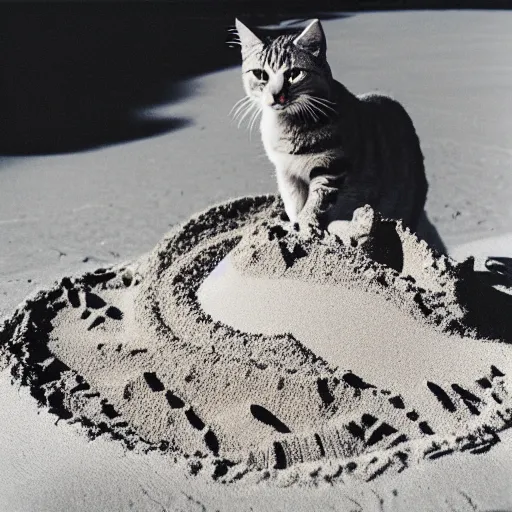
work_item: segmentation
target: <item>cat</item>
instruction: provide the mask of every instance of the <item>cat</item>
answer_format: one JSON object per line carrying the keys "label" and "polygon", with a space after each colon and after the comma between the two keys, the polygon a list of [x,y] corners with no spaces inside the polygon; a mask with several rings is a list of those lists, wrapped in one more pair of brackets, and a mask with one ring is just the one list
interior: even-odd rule
{"label": "cat", "polygon": [[333,78],[326,56],[326,38],[319,19],[312,20],[301,33],[261,39],[236,18],[236,28],[240,39],[243,83],[246,94],[239,111],[253,107],[262,114],[260,129],[264,148],[275,169],[278,187],[288,219],[301,230],[324,229],[333,221],[349,221],[356,209],[368,204],[386,218],[402,220],[404,225],[414,231],[423,212],[428,187],[420,143],[411,119],[399,102],[385,95],[372,93],[356,96]]}

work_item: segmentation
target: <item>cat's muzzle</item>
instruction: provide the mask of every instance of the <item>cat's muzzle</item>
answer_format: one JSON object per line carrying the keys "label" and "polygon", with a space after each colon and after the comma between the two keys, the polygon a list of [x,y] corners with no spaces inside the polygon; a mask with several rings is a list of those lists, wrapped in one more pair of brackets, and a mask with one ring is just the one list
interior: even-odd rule
{"label": "cat's muzzle", "polygon": [[273,95],[273,102],[270,106],[276,110],[281,110],[285,108],[289,103],[288,97],[283,93],[281,91],[281,93]]}

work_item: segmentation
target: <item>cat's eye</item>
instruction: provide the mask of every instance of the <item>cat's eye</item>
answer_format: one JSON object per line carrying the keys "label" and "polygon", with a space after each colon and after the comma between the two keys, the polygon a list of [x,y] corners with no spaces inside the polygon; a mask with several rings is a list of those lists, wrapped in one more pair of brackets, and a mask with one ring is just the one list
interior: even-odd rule
{"label": "cat's eye", "polygon": [[258,80],[263,81],[268,81],[268,74],[263,70],[259,69],[255,69],[253,70],[252,71],[253,74]]}
{"label": "cat's eye", "polygon": [[291,69],[288,75],[288,81],[291,83],[295,83],[303,79],[305,75],[305,72],[301,70],[297,69]]}

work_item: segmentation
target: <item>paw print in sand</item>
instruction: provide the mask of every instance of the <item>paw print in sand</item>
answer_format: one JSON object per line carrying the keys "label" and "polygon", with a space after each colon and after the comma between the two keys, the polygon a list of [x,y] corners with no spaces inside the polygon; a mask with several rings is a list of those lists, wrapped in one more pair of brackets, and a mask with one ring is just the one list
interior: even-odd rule
{"label": "paw print in sand", "polygon": [[[67,297],[70,304],[73,308],[79,308],[85,306],[80,318],[84,320],[92,319],[87,328],[89,331],[96,328],[105,322],[107,318],[118,321],[123,319],[123,314],[121,310],[115,306],[107,304],[105,300],[97,294],[90,291],[86,288],[81,290],[76,288],[70,279],[68,277],[63,284],[67,291]],[[97,272],[89,276],[89,280],[94,282],[89,284],[97,284],[101,282],[106,282],[117,275],[112,272]]]}

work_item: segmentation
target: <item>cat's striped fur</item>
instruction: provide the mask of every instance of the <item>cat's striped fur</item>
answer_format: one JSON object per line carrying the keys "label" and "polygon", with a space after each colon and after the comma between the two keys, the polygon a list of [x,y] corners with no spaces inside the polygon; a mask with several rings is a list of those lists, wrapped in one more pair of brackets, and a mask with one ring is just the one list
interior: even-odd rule
{"label": "cat's striped fur", "polygon": [[242,71],[248,109],[252,106],[262,113],[261,134],[266,153],[275,167],[279,191],[284,202],[286,212],[291,221],[306,225],[311,222],[328,223],[333,220],[349,220],[356,208],[368,204],[388,218],[398,218],[414,230],[424,208],[427,186],[421,149],[412,121],[404,109],[397,101],[380,94],[354,95],[333,78],[326,57],[326,40],[320,22],[314,19],[301,34],[279,36],[275,38],[262,40],[237,20],[243,59]]}

